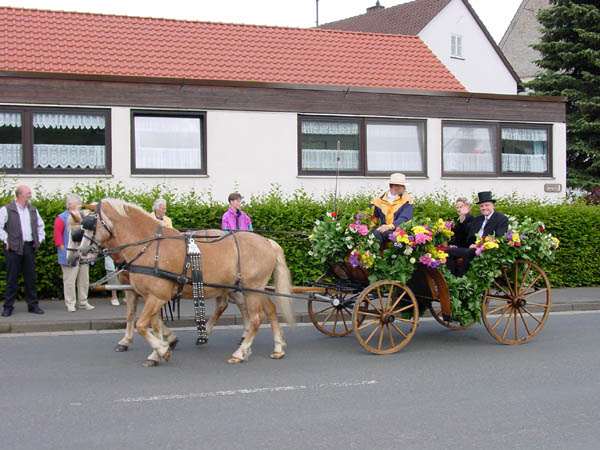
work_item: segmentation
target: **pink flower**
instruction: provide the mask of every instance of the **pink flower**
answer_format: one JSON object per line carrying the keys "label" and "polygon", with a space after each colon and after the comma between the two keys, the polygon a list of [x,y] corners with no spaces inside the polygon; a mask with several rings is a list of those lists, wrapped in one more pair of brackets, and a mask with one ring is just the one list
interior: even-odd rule
{"label": "pink flower", "polygon": [[353,230],[362,236],[366,236],[367,235],[369,231],[367,225],[362,224],[358,223],[353,223],[349,225],[349,228]]}

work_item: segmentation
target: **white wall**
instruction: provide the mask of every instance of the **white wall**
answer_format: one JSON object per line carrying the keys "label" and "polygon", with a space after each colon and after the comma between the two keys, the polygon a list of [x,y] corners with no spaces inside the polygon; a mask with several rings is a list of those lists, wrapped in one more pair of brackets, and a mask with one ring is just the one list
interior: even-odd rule
{"label": "white wall", "polygon": [[[432,51],[466,88],[468,92],[481,93],[517,94],[517,84],[504,64],[469,11],[461,0],[453,0],[419,33],[419,37],[427,44]],[[451,58],[451,34],[462,34],[463,55],[464,59]]]}
{"label": "white wall", "polygon": [[[130,187],[148,188],[158,184],[163,184],[184,193],[193,189],[200,194],[209,192],[217,200],[224,202],[229,192],[239,189],[246,196],[267,192],[274,183],[280,185],[283,191],[288,193],[301,188],[316,196],[333,193],[335,184],[335,176],[297,176],[297,115],[293,113],[246,112],[230,111],[207,111],[207,176],[171,175],[166,176],[144,175],[131,175],[130,150],[130,108],[114,107],[112,111],[112,176],[89,176],[26,175],[17,177],[7,176],[5,181],[10,184],[22,182],[39,187],[45,191],[68,191],[72,185],[97,181],[106,182],[123,182]],[[516,194],[523,197],[535,197],[551,200],[563,199],[566,182],[566,125],[561,123],[553,125],[554,150],[553,161],[553,177],[509,178],[445,178],[441,176],[441,119],[427,119],[427,165],[428,177],[410,178],[410,189],[416,196],[443,193],[453,196],[472,194],[482,190],[491,190],[497,195],[507,195]],[[339,177],[338,192],[342,195],[357,192],[377,192],[386,188],[387,177]],[[544,183],[561,183],[563,188],[562,193],[544,193]]]}

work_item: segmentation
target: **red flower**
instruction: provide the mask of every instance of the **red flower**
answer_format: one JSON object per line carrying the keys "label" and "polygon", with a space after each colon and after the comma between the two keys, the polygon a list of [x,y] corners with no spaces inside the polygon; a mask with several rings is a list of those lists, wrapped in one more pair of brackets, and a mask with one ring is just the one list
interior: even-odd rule
{"label": "red flower", "polygon": [[335,212],[331,212],[331,217],[335,218],[336,216],[337,218],[337,213]]}
{"label": "red flower", "polygon": [[542,225],[541,224],[538,228],[538,231],[541,233],[545,232],[545,227]]}

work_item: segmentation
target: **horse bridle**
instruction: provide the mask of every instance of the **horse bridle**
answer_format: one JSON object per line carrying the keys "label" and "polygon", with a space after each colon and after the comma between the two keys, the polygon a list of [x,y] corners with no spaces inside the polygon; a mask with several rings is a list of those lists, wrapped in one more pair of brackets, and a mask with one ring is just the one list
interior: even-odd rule
{"label": "horse bridle", "polygon": [[87,239],[100,250],[105,247],[97,241],[96,237],[97,223],[99,222],[112,239],[114,237],[114,233],[104,220],[102,216],[101,209],[102,204],[100,199],[97,205],[94,213],[89,215],[82,219],[81,228],[86,231],[91,231],[93,232],[91,237],[83,233],[82,239],[85,238]]}

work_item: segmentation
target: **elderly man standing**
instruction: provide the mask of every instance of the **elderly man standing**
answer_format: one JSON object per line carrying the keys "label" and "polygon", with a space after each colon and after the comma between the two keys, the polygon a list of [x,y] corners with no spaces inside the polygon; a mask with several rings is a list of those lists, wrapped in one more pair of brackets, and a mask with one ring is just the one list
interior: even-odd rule
{"label": "elderly man standing", "polygon": [[153,210],[152,214],[154,218],[162,222],[164,226],[169,228],[173,228],[172,221],[166,214],[167,208],[167,204],[166,200],[162,198],[158,198],[153,205]]}
{"label": "elderly man standing", "polygon": [[12,315],[18,287],[17,283],[19,274],[23,272],[28,312],[36,314],[44,314],[43,310],[39,307],[36,290],[35,252],[45,238],[44,223],[36,208],[29,203],[33,193],[27,185],[19,185],[15,192],[15,200],[0,209],[0,239],[4,242],[7,268],[7,281],[4,306],[1,316],[8,317]]}
{"label": "elderly man standing", "polygon": [[58,262],[62,268],[64,298],[67,311],[72,312],[76,312],[76,298],[78,301],[78,308],[92,311],[95,307],[88,302],[89,277],[89,268],[88,264],[79,264],[79,260],[73,265],[69,265],[67,259],[67,253],[66,246],[69,241],[70,230],[69,225],[69,216],[80,220],[80,215],[81,201],[80,197],[74,194],[68,194],[66,197],[66,210],[57,216],[54,222],[54,242],[57,249],[58,257]]}

